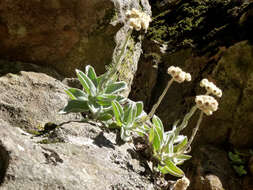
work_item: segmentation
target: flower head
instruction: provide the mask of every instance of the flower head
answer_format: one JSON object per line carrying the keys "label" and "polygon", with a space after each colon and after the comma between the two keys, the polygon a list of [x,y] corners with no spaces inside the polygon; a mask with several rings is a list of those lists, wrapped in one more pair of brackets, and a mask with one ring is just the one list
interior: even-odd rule
{"label": "flower head", "polygon": [[216,86],[213,82],[211,82],[206,79],[202,79],[200,83],[200,86],[205,88],[208,94],[212,94],[220,98],[222,95],[222,90]]}
{"label": "flower head", "polygon": [[146,32],[149,26],[150,21],[151,23],[151,17],[147,14],[134,8],[132,10],[128,10],[126,13],[126,15],[129,21],[129,25],[131,28],[136,30],[139,31],[142,29],[144,29]]}
{"label": "flower head", "polygon": [[171,66],[170,68],[169,66],[167,73],[171,75],[174,80],[179,83],[181,83],[185,81],[185,80],[187,81],[191,81],[191,77],[190,73],[187,73],[183,71],[182,70],[181,68],[173,66]]}
{"label": "flower head", "polygon": [[196,96],[195,100],[197,107],[207,115],[212,115],[212,113],[218,109],[218,104],[217,100],[213,97],[208,95],[198,95],[200,96]]}

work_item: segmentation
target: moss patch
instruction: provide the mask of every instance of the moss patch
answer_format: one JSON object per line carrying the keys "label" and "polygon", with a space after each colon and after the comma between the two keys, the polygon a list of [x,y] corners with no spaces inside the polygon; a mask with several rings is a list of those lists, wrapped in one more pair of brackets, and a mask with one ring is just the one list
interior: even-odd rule
{"label": "moss patch", "polygon": [[225,1],[217,0],[212,1],[210,0],[192,0],[190,1],[182,1],[170,8],[165,10],[161,13],[158,12],[154,17],[148,32],[148,37],[152,39],[162,43],[166,42],[169,44],[168,49],[174,50],[178,48],[193,47],[204,44],[208,44],[212,40],[213,36],[222,33],[225,29],[231,31],[230,25],[227,25],[229,19],[232,26],[233,21],[229,12],[230,9],[236,6],[236,2],[229,0],[223,0]]}

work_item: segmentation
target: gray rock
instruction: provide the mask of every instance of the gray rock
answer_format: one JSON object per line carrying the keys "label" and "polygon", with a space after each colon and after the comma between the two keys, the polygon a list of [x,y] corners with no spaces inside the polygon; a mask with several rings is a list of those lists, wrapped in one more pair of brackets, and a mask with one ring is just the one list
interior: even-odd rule
{"label": "gray rock", "polygon": [[[2,0],[0,4],[0,59],[7,60],[27,62],[53,67],[64,76],[71,77],[75,76],[75,68],[83,70],[86,65],[92,65],[99,74],[105,73],[105,66],[112,62],[112,55],[116,53],[126,35],[126,28],[124,27],[125,19],[125,12],[129,9],[135,8],[140,9],[151,15],[151,8],[147,0],[138,1],[134,0],[84,0],[80,1],[72,0],[60,0],[30,1],[24,2],[19,0],[15,1]],[[130,42],[124,57],[124,62],[119,72],[118,79],[127,81],[129,89],[125,94],[128,95],[134,75],[137,69],[138,62],[141,52],[141,40],[131,38]]]}
{"label": "gray rock", "polygon": [[[116,134],[113,132],[106,132],[99,128],[96,123],[92,124],[80,122],[80,115],[71,114],[67,115],[60,115],[56,112],[68,101],[63,89],[67,87],[59,81],[42,73],[28,72],[22,72],[19,74],[8,74],[0,78],[0,183],[0,189],[7,190],[15,190],[64,189],[88,190],[95,189],[99,190],[112,189],[132,190],[139,189],[147,190],[154,189],[152,183],[148,180],[147,176],[143,176],[145,169],[141,164],[140,160],[135,152],[132,144],[126,144],[118,146],[116,142]],[[36,132],[43,129],[48,122],[52,122],[59,126],[44,136],[35,136]]]}

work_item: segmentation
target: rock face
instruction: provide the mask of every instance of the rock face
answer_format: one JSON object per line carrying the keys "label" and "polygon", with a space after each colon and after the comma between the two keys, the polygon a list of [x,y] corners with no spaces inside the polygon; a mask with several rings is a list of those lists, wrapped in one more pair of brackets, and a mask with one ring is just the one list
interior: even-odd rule
{"label": "rock face", "polygon": [[18,61],[38,63],[45,65],[52,65],[66,75],[73,75],[74,68],[82,68],[87,64],[94,64],[96,68],[100,68],[100,73],[103,69],[104,63],[109,62],[115,45],[113,38],[118,28],[114,28],[109,24],[110,20],[114,15],[114,5],[112,1],[103,0],[89,1],[74,1],[56,0],[38,1],[34,0],[25,2],[19,1],[9,1],[5,0],[0,2],[0,36],[1,40],[0,45],[1,59],[8,59]]}
{"label": "rock face", "polygon": [[[142,60],[149,56],[150,61],[140,62],[140,69],[137,73],[133,87],[134,91],[129,96],[136,100],[144,100],[146,104],[146,108],[151,108],[161,94],[169,79],[169,77],[166,72],[168,67],[172,65],[178,66],[192,75],[192,82],[180,84],[173,84],[159,108],[157,113],[169,129],[173,122],[182,117],[191,107],[194,103],[194,96],[205,93],[199,86],[200,79],[207,78],[212,81],[223,90],[223,96],[219,101],[219,109],[212,117],[206,117],[201,125],[201,129],[194,142],[203,143],[210,143],[219,145],[229,143],[235,146],[242,147],[251,147],[253,144],[252,131],[252,110],[253,106],[251,98],[252,86],[252,65],[253,61],[252,40],[252,36],[247,28],[252,21],[252,1],[246,1],[237,2],[231,1],[213,1],[215,2],[193,0],[188,2],[180,1],[176,3],[172,1],[158,1],[153,4],[153,12],[156,16],[148,33],[149,39],[146,40]],[[159,60],[155,76],[149,74],[152,67],[152,63],[156,61]],[[196,123],[196,117],[185,131],[189,136],[191,133],[191,129]],[[156,6],[162,6],[162,9],[158,10]],[[217,18],[217,22],[214,22],[213,18]],[[151,95],[146,92],[152,92]]]}
{"label": "rock face", "polygon": [[[143,0],[139,2],[131,0],[126,1],[118,0],[83,0],[79,1],[71,0],[51,0],[41,1],[33,0],[25,2],[19,0],[15,1],[3,0],[0,4],[0,58],[6,60],[29,62],[37,64],[54,66],[61,74],[68,76],[73,76],[75,68],[83,69],[85,65],[89,64],[94,66],[98,73],[105,72],[105,66],[111,62],[114,49],[116,46],[114,38],[120,27],[117,23],[123,23],[124,14],[127,9],[143,7],[151,15],[150,7],[147,1]],[[135,49],[140,52],[140,43]],[[137,54],[135,64],[137,64],[139,57]],[[126,35],[121,32],[122,38]],[[114,26],[109,23],[114,22]]]}
{"label": "rock face", "polygon": [[236,178],[236,176],[232,169],[228,159],[226,152],[213,146],[200,146],[192,153],[193,157],[191,161],[187,163],[184,167],[188,168],[186,175],[191,178],[191,185],[188,190],[222,190],[226,189],[233,190],[242,189],[240,180]]}
{"label": "rock face", "polygon": [[[18,74],[8,74],[0,78],[0,183],[0,189],[12,190],[17,189],[24,190],[31,189],[85,189],[89,190],[94,189],[102,190],[107,189],[154,189],[152,184],[145,175],[145,168],[141,166],[141,162],[131,144],[125,144],[121,146],[116,145],[116,134],[111,132],[105,132],[93,124],[84,123],[80,123],[80,115],[59,115],[58,110],[63,107],[67,101],[67,97],[63,91],[66,86],[59,81],[45,74],[32,72],[22,72]],[[55,124],[59,126],[45,136],[36,136],[39,130],[45,129]]]}
{"label": "rock face", "polygon": [[[225,1],[216,0],[212,1],[198,0],[182,1],[152,0],[151,5],[154,18],[145,40],[139,68],[136,75],[130,96],[133,100],[143,100],[148,112],[161,94],[170,78],[167,73],[167,68],[172,65],[180,67],[192,75],[192,82],[180,84],[173,83],[158,109],[157,114],[162,120],[168,131],[176,120],[183,118],[193,105],[195,96],[206,92],[198,86],[201,79],[207,78],[223,90],[223,95],[219,102],[219,110],[209,117],[205,117],[193,142],[192,160],[185,163],[184,171],[191,182],[190,189],[198,190],[225,189],[252,189],[252,175],[238,179],[231,167],[227,158],[228,147],[242,147],[248,149],[253,146],[253,130],[252,115],[253,111],[252,90],[252,67],[253,61],[252,28],[252,12],[253,2],[248,0],[236,1],[231,0]],[[190,137],[192,130],[196,125],[197,116],[192,118],[188,126],[183,132]]]}

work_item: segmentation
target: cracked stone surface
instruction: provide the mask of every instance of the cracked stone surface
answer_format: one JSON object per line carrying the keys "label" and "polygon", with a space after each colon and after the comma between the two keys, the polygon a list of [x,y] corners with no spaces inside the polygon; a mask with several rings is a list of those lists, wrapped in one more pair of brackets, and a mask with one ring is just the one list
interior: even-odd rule
{"label": "cracked stone surface", "polygon": [[[48,189],[52,190],[65,189],[85,189],[90,190],[95,189],[99,190],[112,189],[132,190],[139,189],[148,190],[154,189],[153,185],[149,178],[145,173],[145,168],[140,160],[134,150],[133,144],[124,144],[120,146],[116,144],[116,132],[105,132],[95,124],[76,122],[81,120],[79,115],[60,115],[56,112],[67,102],[67,97],[63,90],[65,86],[59,81],[42,73],[28,72],[22,72],[18,74],[8,74],[0,78],[0,168],[0,189],[7,190],[23,190]],[[36,136],[36,131],[42,130],[48,122],[62,124],[45,136]]]}

